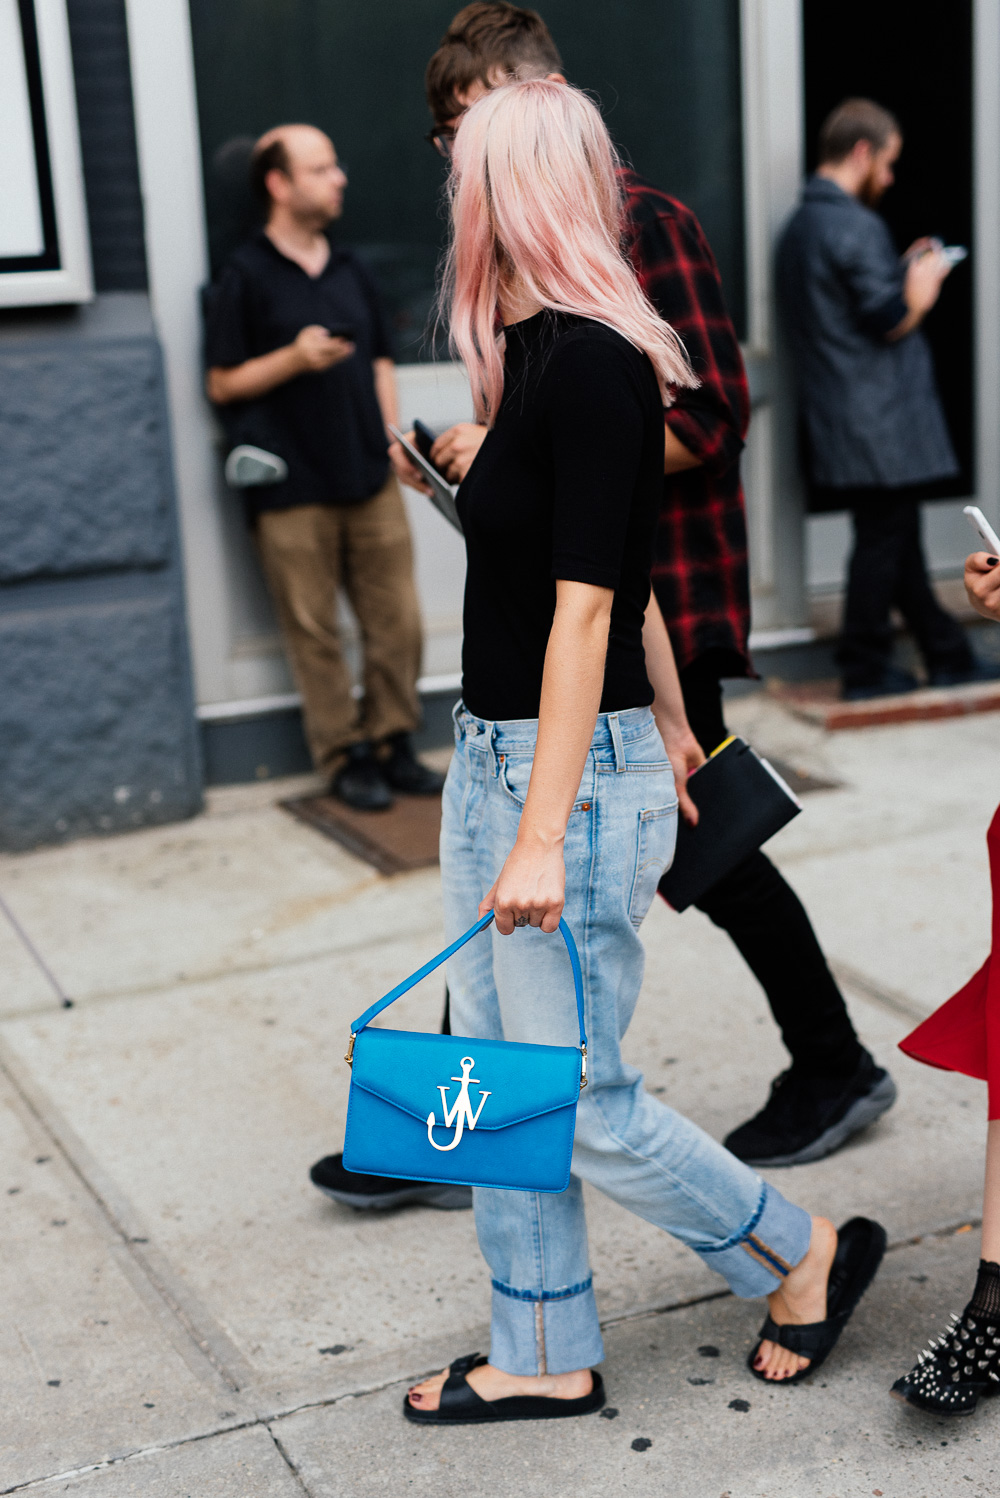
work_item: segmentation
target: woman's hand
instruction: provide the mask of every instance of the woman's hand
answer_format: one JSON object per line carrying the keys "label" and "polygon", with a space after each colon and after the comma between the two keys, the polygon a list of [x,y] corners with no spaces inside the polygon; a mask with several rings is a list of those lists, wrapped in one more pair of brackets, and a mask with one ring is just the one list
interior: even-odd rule
{"label": "woman's hand", "polygon": [[699,812],[687,789],[687,777],[701,765],[705,763],[707,757],[688,725],[679,729],[658,722],[666,753],[673,769],[680,814],[692,827],[698,824]]}
{"label": "woman's hand", "polygon": [[[397,478],[405,485],[430,496],[432,492],[430,484],[421,472],[411,461],[402,445],[396,440],[391,440],[388,449],[388,455]],[[411,444],[415,446],[415,434],[412,430],[404,435]]]}
{"label": "woman's hand", "polygon": [[431,460],[451,483],[462,483],[487,434],[487,428],[483,425],[465,422],[454,425],[439,436],[431,447]]}
{"label": "woman's hand", "polygon": [[562,840],[548,844],[530,834],[520,834],[495,883],[479,905],[479,916],[494,911],[496,929],[503,935],[510,935],[518,925],[532,925],[548,933],[556,932],[565,902],[565,866]]}
{"label": "woman's hand", "polygon": [[705,762],[706,756],[689,725],[671,643],[655,594],[651,589],[643,626],[643,641],[648,676],[654,691],[653,714],[674,773],[679,810],[685,821],[694,827],[699,819],[698,811],[687,790],[687,780],[690,773]]}
{"label": "woman's hand", "polygon": [[997,558],[986,552],[977,552],[968,557],[965,566],[964,583],[971,606],[985,617],[1000,621],[1000,563]]}

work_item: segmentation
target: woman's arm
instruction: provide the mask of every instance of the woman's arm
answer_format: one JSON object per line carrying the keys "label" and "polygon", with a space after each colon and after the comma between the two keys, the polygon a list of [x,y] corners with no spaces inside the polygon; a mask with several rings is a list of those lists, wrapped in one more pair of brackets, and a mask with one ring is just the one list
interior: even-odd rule
{"label": "woman's arm", "polygon": [[655,594],[652,589],[645,617],[643,637],[647,673],[655,695],[652,710],[674,772],[680,812],[692,826],[698,822],[698,812],[686,788],[687,776],[707,759],[689,725],[671,643]]}
{"label": "woman's arm", "polygon": [[493,909],[497,931],[506,935],[514,930],[516,918],[527,916],[529,924],[551,933],[557,929],[564,905],[565,889],[564,841],[568,820],[579,789],[596,724],[603,687],[613,589],[563,580],[556,582],[556,607],[545,655],[536,746],[526,800],[515,843],[496,882],[479,906],[480,916]]}

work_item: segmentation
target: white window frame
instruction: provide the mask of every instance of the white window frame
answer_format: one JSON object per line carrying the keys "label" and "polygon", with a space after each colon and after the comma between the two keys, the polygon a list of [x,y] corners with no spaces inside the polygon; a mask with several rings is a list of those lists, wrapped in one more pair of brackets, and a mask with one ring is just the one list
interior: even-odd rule
{"label": "white window frame", "polygon": [[60,263],[55,269],[0,272],[0,307],[82,303],[94,298],[71,50],[65,0],[32,0],[35,14]]}

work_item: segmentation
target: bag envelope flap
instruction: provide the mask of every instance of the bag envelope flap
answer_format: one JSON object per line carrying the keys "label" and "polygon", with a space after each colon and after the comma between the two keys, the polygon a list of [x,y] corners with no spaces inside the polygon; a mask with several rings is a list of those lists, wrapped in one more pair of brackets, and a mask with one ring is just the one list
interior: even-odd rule
{"label": "bag envelope flap", "polygon": [[[424,1123],[432,1111],[440,1125],[447,1111],[456,1108],[464,1088],[476,1129],[500,1129],[576,1103],[580,1092],[581,1054],[576,1047],[560,1047],[367,1028],[358,1033],[353,1054],[352,1084],[386,1101]],[[462,1066],[470,1057],[474,1065]],[[445,1088],[443,1111],[441,1087]]]}

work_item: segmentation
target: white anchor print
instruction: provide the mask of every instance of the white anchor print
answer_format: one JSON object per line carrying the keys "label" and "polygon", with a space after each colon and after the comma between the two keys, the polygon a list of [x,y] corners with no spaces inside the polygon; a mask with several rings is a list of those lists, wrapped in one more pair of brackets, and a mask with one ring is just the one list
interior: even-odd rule
{"label": "white anchor print", "polygon": [[464,1057],[461,1061],[462,1076],[449,1079],[461,1084],[458,1097],[449,1111],[447,1095],[450,1089],[442,1084],[437,1087],[442,1099],[443,1123],[441,1127],[455,1128],[453,1141],[446,1145],[438,1145],[433,1138],[433,1130],[435,1126],[435,1116],[433,1110],[427,1117],[427,1133],[429,1142],[436,1151],[445,1152],[455,1149],[461,1141],[465,1125],[474,1130],[477,1124],[485,1102],[492,1093],[481,1090],[479,1105],[474,1114],[468,1092],[470,1082],[479,1085],[479,1079],[469,1076],[475,1063],[473,1057]]}

